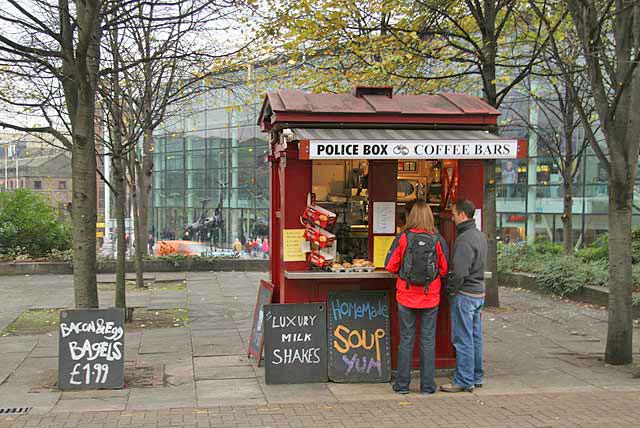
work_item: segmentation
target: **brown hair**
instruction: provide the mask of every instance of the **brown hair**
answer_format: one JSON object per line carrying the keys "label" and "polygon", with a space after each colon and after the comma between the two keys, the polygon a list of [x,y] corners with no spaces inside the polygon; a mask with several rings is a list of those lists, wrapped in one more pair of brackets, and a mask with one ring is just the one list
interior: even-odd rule
{"label": "brown hair", "polygon": [[406,225],[406,229],[418,229],[425,230],[428,232],[434,232],[436,231],[433,214],[428,204],[423,201],[417,201],[413,206],[407,218]]}

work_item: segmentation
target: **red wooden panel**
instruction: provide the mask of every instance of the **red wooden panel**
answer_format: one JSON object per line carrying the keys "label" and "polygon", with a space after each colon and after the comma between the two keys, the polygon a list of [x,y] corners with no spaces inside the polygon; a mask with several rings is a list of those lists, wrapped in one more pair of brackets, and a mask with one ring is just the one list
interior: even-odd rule
{"label": "red wooden panel", "polygon": [[481,160],[459,160],[459,167],[458,176],[459,180],[458,189],[458,198],[468,199],[472,201],[477,208],[482,208],[483,204],[484,174],[484,162]]}
{"label": "red wooden panel", "polygon": [[398,164],[397,160],[371,160],[369,164],[368,191],[369,197],[368,219],[369,227],[369,235],[368,246],[369,260],[373,262],[373,248],[374,236],[372,227],[373,223],[373,202],[395,202],[397,198],[397,172]]}

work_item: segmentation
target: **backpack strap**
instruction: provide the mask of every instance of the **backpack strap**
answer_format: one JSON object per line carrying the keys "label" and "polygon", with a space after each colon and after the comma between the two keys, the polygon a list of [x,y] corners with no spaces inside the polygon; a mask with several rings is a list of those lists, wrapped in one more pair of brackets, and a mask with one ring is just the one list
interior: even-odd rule
{"label": "backpack strap", "polygon": [[404,270],[404,259],[407,255],[407,251],[410,245],[410,239],[409,241],[410,235],[414,232],[411,232],[409,228],[406,228],[403,232],[406,238],[406,244],[405,251],[403,256],[403,260],[401,264],[401,272],[399,272],[400,276],[405,282],[405,286],[408,291],[411,287],[409,279],[403,278],[403,277],[405,273]]}

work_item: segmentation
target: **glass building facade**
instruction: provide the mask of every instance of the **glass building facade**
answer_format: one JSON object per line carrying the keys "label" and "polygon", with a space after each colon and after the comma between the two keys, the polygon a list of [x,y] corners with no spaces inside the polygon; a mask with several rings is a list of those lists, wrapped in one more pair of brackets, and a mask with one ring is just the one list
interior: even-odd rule
{"label": "glass building facade", "polygon": [[[532,241],[543,239],[558,243],[563,241],[563,214],[565,191],[561,172],[557,165],[557,155],[566,153],[566,149],[571,143],[572,152],[576,154],[585,143],[584,129],[577,122],[572,141],[563,141],[560,134],[562,126],[557,117],[552,96],[543,103],[534,102],[528,92],[515,92],[501,107],[501,135],[525,139],[528,143],[528,154],[526,158],[510,161],[498,161],[496,167],[497,199],[497,225],[499,238],[506,242]],[[574,244],[587,244],[593,241],[599,234],[608,230],[608,185],[606,168],[600,161],[589,144],[570,166],[573,172],[572,191],[572,235]],[[640,212],[634,203],[633,214],[633,227],[640,227]],[[544,96],[544,86],[533,86],[535,92]],[[634,199],[638,200],[640,193],[634,192]],[[603,139],[600,147],[606,152]],[[548,106],[546,112],[541,110],[541,106]],[[539,131],[531,131],[532,126]],[[554,139],[555,143],[544,139]],[[636,188],[640,189],[639,181]]]}
{"label": "glass building facade", "polygon": [[[164,127],[156,133],[152,193],[151,223],[158,239],[181,238],[187,224],[198,221],[205,208],[205,217],[211,217],[215,208],[220,207],[226,223],[212,240],[227,248],[237,239],[266,236],[269,213],[269,165],[267,161],[267,134],[263,134],[256,125],[260,104],[244,102],[261,98],[247,87],[231,90],[211,89],[187,106],[173,112]],[[509,161],[498,161],[496,169],[498,225],[499,239],[507,242],[532,241],[538,239],[562,242],[562,218],[564,193],[561,175],[545,145],[518,120],[513,120],[515,111],[529,115],[536,114],[536,106],[526,96],[516,95],[503,108],[501,135],[528,139],[528,158]],[[588,243],[608,228],[608,189],[605,169],[591,149],[587,149],[577,167],[573,184],[573,243]],[[634,206],[634,226],[640,226],[640,211]],[[578,128],[573,145],[583,138],[582,130]],[[547,123],[542,126],[557,128],[558,124]]]}
{"label": "glass building facade", "polygon": [[223,227],[215,230],[212,240],[217,246],[228,247],[237,239],[264,234],[264,227],[255,229],[256,222],[266,225],[268,220],[269,190],[266,134],[262,134],[256,124],[258,106],[250,104],[238,107],[239,99],[237,93],[228,90],[212,89],[205,92],[185,108],[172,112],[166,123],[155,135],[154,171],[152,179],[152,197],[151,222],[158,239],[181,239],[188,224],[196,222],[202,216],[211,218],[216,208],[220,208],[224,221]]}

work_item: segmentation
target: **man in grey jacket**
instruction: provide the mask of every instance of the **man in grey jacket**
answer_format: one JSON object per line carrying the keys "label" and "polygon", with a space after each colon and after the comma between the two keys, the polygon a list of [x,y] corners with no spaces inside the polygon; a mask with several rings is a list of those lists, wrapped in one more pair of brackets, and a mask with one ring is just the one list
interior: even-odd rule
{"label": "man in grey jacket", "polygon": [[457,237],[453,247],[453,255],[451,260],[452,268],[447,278],[446,289],[449,296],[451,309],[452,341],[456,351],[456,369],[452,382],[441,386],[441,390],[447,392],[456,392],[471,391],[475,388],[483,387],[483,347],[481,313],[484,303],[485,292],[484,273],[486,268],[487,248],[487,242],[485,236],[477,229],[474,218],[475,206],[470,200],[458,200],[452,210],[454,221],[457,227]]}

